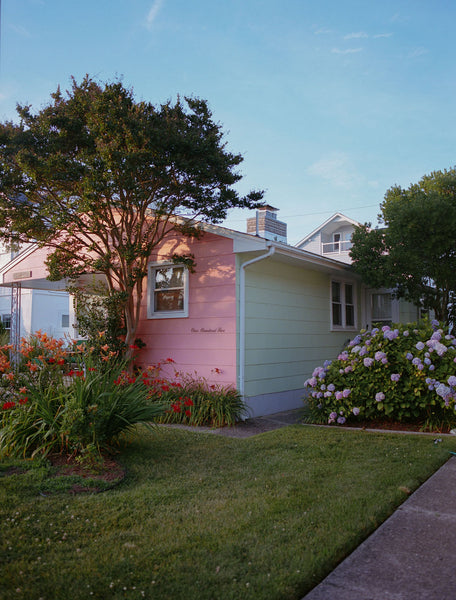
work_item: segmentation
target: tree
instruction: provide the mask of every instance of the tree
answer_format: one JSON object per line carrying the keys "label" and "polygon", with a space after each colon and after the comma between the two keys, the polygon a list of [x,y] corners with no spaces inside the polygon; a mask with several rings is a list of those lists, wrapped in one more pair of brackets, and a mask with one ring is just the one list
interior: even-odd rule
{"label": "tree", "polygon": [[361,275],[364,282],[371,287],[394,287],[396,296],[435,311],[436,318],[443,321],[449,321],[456,290],[456,170],[450,169],[425,175],[417,184],[412,184],[407,190],[395,185],[386,192],[378,220],[385,228],[372,230],[369,223],[358,227],[353,234],[351,255],[354,269]]}
{"label": "tree", "polygon": [[[227,152],[220,124],[214,122],[206,101],[192,98],[165,103],[156,107],[147,102],[136,102],[132,91],[125,89],[120,81],[100,85],[87,75],[80,84],[73,79],[71,89],[64,94],[58,88],[47,105],[34,115],[30,106],[17,106],[20,123],[6,122],[0,125],[0,237],[10,242],[33,242],[52,249],[47,263],[51,280],[67,277],[73,280],[85,272],[105,274],[109,294],[123,307],[127,347],[134,342],[148,261],[153,249],[172,231],[194,237],[202,233],[197,221],[216,223],[224,219],[231,207],[256,208],[263,195],[262,191],[253,191],[241,198],[232,186],[242,178],[235,168],[243,161],[242,155]],[[171,257],[191,264],[192,256]]]}

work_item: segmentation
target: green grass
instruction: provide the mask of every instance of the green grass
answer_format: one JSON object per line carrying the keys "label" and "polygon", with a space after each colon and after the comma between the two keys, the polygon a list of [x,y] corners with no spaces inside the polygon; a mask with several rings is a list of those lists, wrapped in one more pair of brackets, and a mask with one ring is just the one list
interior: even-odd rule
{"label": "green grass", "polygon": [[296,425],[243,440],[166,428],[150,432],[142,427],[120,456],[128,474],[121,484],[103,493],[72,496],[61,489],[43,497],[41,492],[47,469],[43,465],[12,475],[0,477],[0,552],[2,600],[22,598],[29,599],[146,598],[178,600],[230,599],[299,600],[407,498],[407,493],[425,480],[456,450],[456,439],[444,437],[442,443],[434,444],[433,437],[337,430]]}

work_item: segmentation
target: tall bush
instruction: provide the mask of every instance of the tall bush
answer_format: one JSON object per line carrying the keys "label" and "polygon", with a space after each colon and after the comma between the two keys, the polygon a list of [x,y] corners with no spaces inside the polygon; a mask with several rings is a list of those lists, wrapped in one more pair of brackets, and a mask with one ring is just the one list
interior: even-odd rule
{"label": "tall bush", "polygon": [[420,423],[423,428],[432,430],[456,426],[455,404],[456,400],[456,341],[454,336],[436,321],[426,321],[419,324],[388,326],[370,331],[363,331],[353,339],[334,361],[327,361],[323,366],[317,367],[304,385],[309,391],[307,400],[310,420],[321,423],[342,424],[359,421],[386,419],[393,421]]}

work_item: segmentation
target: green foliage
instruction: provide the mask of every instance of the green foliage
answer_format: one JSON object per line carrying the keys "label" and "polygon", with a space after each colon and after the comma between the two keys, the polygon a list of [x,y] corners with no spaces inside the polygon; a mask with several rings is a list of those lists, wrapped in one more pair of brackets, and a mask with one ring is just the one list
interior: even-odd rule
{"label": "green foliage", "polygon": [[35,242],[52,249],[47,262],[51,279],[67,277],[73,280],[86,273],[101,273],[105,275],[110,294],[120,292],[125,295],[116,297],[124,314],[127,347],[134,342],[148,262],[153,251],[168,234],[201,235],[197,221],[222,222],[230,208],[254,208],[263,196],[263,192],[252,192],[241,198],[232,187],[242,178],[237,169],[243,160],[241,155],[228,152],[220,124],[214,122],[206,101],[194,97],[158,106],[135,101],[133,93],[118,82],[99,84],[88,76],[80,83],[73,79],[71,88],[65,95],[58,89],[51,97],[50,103],[34,115],[28,106],[18,106],[20,123],[0,123],[0,236],[11,242]]}
{"label": "green foliage", "polygon": [[125,292],[110,291],[100,285],[92,289],[90,293],[78,286],[71,286],[68,291],[72,293],[75,300],[75,313],[79,336],[85,340],[87,347],[92,349],[91,354],[94,360],[103,358],[101,349],[107,345],[112,350],[123,356],[127,348],[124,340],[126,332],[122,307],[125,300]]}
{"label": "green foliage", "polygon": [[310,419],[314,422],[343,424],[347,422],[386,420],[418,423],[424,428],[432,430],[447,429],[456,426],[456,339],[434,321],[432,325],[427,321],[418,325],[399,325],[394,328],[385,327],[362,332],[352,340],[336,360],[316,368],[312,376],[305,384],[311,390],[307,400],[309,407]]}
{"label": "green foliage", "polygon": [[364,282],[371,287],[394,287],[396,295],[433,310],[437,319],[448,322],[456,288],[456,254],[454,240],[454,232],[456,228],[456,169],[432,172],[405,190],[398,186],[389,189],[382,204],[379,220],[385,227],[381,230],[370,230],[370,224],[357,228],[352,238],[353,244],[351,254],[354,269],[362,276]]}
{"label": "green foliage", "polygon": [[124,376],[126,364],[116,358],[116,353],[107,349],[99,355],[97,351],[98,360],[94,361],[90,352],[86,352],[84,347],[64,349],[63,343],[43,334],[35,334],[29,341],[23,340],[19,364],[16,372],[12,371],[10,363],[4,358],[8,348],[0,348],[0,370],[4,372],[0,381],[7,382],[0,411],[0,456],[44,456],[52,452],[67,452],[92,457],[111,448],[122,436],[138,423],[149,424],[163,413],[164,407],[162,403],[151,400],[149,391],[141,381],[131,380],[127,386],[120,385],[120,380]]}
{"label": "green foliage", "polygon": [[[238,390],[232,386],[225,386],[218,384],[210,384],[207,380],[196,373],[192,374],[174,372],[168,374],[166,367],[171,367],[174,361],[168,358],[165,362],[150,367],[141,374],[142,379],[149,388],[151,397],[160,402],[165,402],[169,408],[158,418],[158,422],[180,424],[186,424],[196,426],[209,426],[214,427],[233,426],[246,415],[247,409]],[[214,374],[220,373],[218,368],[212,370]]]}

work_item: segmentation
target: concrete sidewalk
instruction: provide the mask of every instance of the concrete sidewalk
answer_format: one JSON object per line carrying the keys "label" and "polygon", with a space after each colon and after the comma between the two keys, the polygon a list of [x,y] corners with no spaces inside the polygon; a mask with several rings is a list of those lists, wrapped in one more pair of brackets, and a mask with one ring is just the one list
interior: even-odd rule
{"label": "concrete sidewalk", "polygon": [[415,492],[363,543],[317,586],[305,596],[305,600],[456,600],[456,456],[452,458],[432,476]]}

